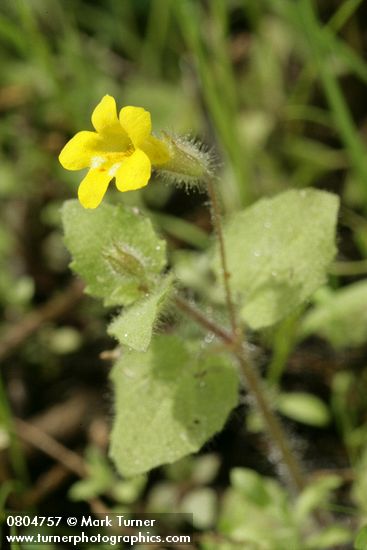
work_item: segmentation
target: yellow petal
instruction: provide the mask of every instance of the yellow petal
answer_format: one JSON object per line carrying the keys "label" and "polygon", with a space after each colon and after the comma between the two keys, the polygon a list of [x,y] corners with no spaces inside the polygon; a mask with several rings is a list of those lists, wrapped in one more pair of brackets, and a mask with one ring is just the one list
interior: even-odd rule
{"label": "yellow petal", "polygon": [[137,149],[133,154],[125,159],[116,173],[116,185],[119,190],[123,192],[126,191],[135,190],[143,187],[148,183],[151,173],[151,164],[147,155],[141,150]]}
{"label": "yellow petal", "polygon": [[122,127],[127,133],[133,144],[137,150],[151,132],[151,117],[149,112],[144,109],[139,107],[128,106],[121,109],[119,116],[119,119]]}
{"label": "yellow petal", "polygon": [[107,190],[111,177],[106,169],[102,168],[97,169],[91,169],[81,183],[78,190],[78,195],[80,202],[84,208],[89,208],[94,209],[99,205],[103,198],[103,197]]}
{"label": "yellow petal", "polygon": [[118,122],[116,104],[115,99],[109,95],[105,95],[100,102],[93,111],[92,116],[92,123],[94,127],[97,132],[103,132],[103,130],[114,125]]}
{"label": "yellow petal", "polygon": [[64,168],[70,170],[78,170],[90,166],[92,157],[102,155],[101,150],[103,150],[103,140],[96,132],[82,131],[76,134],[73,138],[66,143],[59,156],[59,161]]}
{"label": "yellow petal", "polygon": [[145,140],[143,144],[141,145],[141,149],[146,153],[150,160],[153,165],[161,165],[167,163],[170,157],[168,149],[166,145],[162,141],[158,139],[153,136],[148,136]]}
{"label": "yellow petal", "polygon": [[109,152],[126,151],[131,146],[131,142],[126,132],[121,125],[117,116],[116,104],[115,99],[111,96],[105,95],[95,109],[92,115],[92,122],[95,128],[103,140],[104,150]]}

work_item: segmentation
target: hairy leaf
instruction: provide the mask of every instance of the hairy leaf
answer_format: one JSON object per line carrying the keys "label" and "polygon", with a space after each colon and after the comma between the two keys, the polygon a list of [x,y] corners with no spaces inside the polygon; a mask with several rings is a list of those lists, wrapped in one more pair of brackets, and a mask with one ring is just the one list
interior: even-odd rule
{"label": "hairy leaf", "polygon": [[[228,269],[230,273],[230,283],[238,298],[243,319],[254,329],[259,329],[276,323],[309,298],[318,287],[325,281],[327,269],[335,254],[335,229],[338,206],[338,199],[336,195],[314,189],[300,190],[293,190],[282,193],[273,198],[261,200],[249,208],[236,214],[225,227],[224,234],[228,259]],[[216,251],[214,264],[218,277],[222,277],[218,251]]]}
{"label": "hairy leaf", "polygon": [[120,343],[138,351],[146,351],[151,341],[153,330],[158,319],[162,308],[169,294],[172,283],[171,277],[167,277],[155,291],[146,298],[135,303],[126,309],[124,308],[120,314],[112,321],[108,328],[108,333],[116,338]]}
{"label": "hairy leaf", "polygon": [[124,205],[114,206],[104,203],[95,210],[85,209],[75,200],[65,202],[62,213],[65,236],[65,242],[72,256],[72,269],[84,278],[87,284],[86,291],[90,294],[104,299],[105,305],[128,305],[148,294],[154,289],[159,280],[159,274],[166,265],[165,242],[158,238],[149,220]]}
{"label": "hairy leaf", "polygon": [[214,434],[221,429],[231,409],[237,404],[238,375],[223,356],[210,354],[199,348],[193,353],[178,337],[162,335],[154,338],[148,351],[144,353],[134,351],[125,353],[113,369],[111,376],[115,391],[115,419],[111,436],[110,455],[121,474],[128,477],[145,472],[159,465],[173,462],[190,453],[196,452]]}

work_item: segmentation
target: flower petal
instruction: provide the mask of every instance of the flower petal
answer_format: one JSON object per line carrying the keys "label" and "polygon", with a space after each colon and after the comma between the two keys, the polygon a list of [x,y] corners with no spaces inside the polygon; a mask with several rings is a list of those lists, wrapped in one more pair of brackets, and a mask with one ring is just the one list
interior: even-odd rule
{"label": "flower petal", "polygon": [[119,116],[119,119],[122,127],[127,133],[133,144],[137,150],[151,132],[151,117],[149,112],[140,107],[127,106],[121,109]]}
{"label": "flower petal", "polygon": [[62,166],[68,170],[78,170],[90,166],[92,157],[103,155],[103,140],[97,133],[88,131],[80,131],[72,139],[68,141],[60,153],[59,160]]}
{"label": "flower petal", "polygon": [[109,95],[105,95],[96,107],[93,112],[91,117],[93,126],[97,132],[103,132],[103,130],[114,125],[118,122],[117,113],[116,103],[114,98]]}
{"label": "flower petal", "polygon": [[151,163],[147,155],[141,150],[137,149],[133,154],[125,159],[116,173],[116,185],[119,190],[123,192],[138,189],[143,187],[148,183],[151,173]]}
{"label": "flower petal", "polygon": [[97,169],[91,169],[81,183],[78,190],[78,197],[83,207],[94,209],[99,205],[103,198],[103,197],[107,190],[111,177],[106,169],[102,168]]}
{"label": "flower petal", "polygon": [[168,161],[170,157],[169,155],[169,151],[167,147],[162,141],[158,139],[153,136],[148,136],[145,140],[141,146],[141,149],[146,153],[150,160],[153,165],[159,165],[164,164]]}

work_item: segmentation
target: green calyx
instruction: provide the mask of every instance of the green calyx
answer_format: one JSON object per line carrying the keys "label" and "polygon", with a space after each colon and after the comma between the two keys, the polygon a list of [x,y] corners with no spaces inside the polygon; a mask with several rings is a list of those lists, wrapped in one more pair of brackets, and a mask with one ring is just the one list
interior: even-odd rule
{"label": "green calyx", "polygon": [[176,183],[192,186],[200,184],[211,173],[212,163],[212,158],[209,152],[203,150],[200,144],[194,142],[184,137],[173,136],[167,133],[163,133],[162,141],[164,142],[169,152],[169,160],[163,166],[159,168],[159,173]]}

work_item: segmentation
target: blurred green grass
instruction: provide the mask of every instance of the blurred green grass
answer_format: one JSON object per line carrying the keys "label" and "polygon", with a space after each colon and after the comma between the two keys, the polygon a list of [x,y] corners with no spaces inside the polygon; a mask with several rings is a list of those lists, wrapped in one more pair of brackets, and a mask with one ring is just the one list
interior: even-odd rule
{"label": "blurred green grass", "polygon": [[[90,111],[104,93],[114,94],[120,104],[141,104],[151,110],[156,131],[167,128],[201,137],[209,147],[214,147],[222,167],[224,200],[229,211],[248,204],[258,197],[286,187],[317,184],[320,176],[339,170],[351,170],[358,193],[365,195],[367,173],[363,142],[339,81],[350,76],[366,82],[367,68],[360,52],[349,45],[339,33],[350,24],[361,2],[355,0],[342,3],[337,11],[328,11],[329,22],[325,25],[316,18],[310,1],[260,1],[257,8],[246,2],[215,0],[206,6],[204,2],[161,0],[145,0],[117,2],[57,1],[5,0],[0,7],[1,81],[0,108],[4,114],[0,134],[2,147],[0,192],[5,196],[24,192],[24,186],[32,197],[46,191],[63,198],[75,188],[78,176],[63,173],[57,162],[57,154],[64,141],[77,130],[90,127]],[[327,102],[314,97],[321,92]],[[356,38],[360,32],[354,24]]]}

